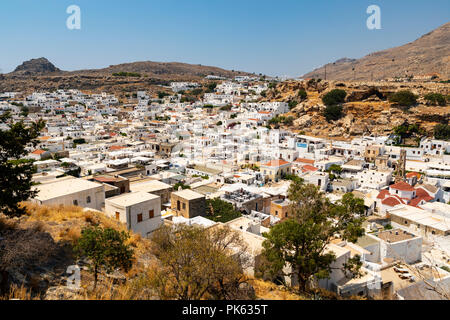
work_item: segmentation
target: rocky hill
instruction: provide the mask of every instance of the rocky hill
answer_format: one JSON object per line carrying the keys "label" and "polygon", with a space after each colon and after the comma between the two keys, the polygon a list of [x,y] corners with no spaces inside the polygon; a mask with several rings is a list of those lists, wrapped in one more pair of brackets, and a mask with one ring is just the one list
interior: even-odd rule
{"label": "rocky hill", "polygon": [[122,72],[137,73],[153,78],[158,78],[165,79],[173,77],[202,78],[208,75],[213,75],[230,78],[238,75],[249,74],[244,72],[225,70],[217,67],[209,66],[197,65],[175,62],[170,62],[168,63],[160,62],[145,61],[141,62],[128,63],[116,65],[112,65],[107,68],[100,69],[84,70],[69,72],[73,75],[82,75],[80,74],[90,75],[94,74],[109,75]]}
{"label": "rocky hill", "polygon": [[[293,81],[279,84],[274,88],[267,91],[265,100],[291,102],[297,103],[285,117],[293,116],[293,124],[288,126],[280,125],[286,129],[296,132],[324,138],[332,137],[337,140],[348,140],[355,136],[368,135],[383,135],[391,133],[393,128],[406,122],[418,124],[431,135],[436,124],[450,122],[450,105],[442,106],[432,106],[424,98],[425,94],[433,92],[450,95],[450,88],[449,84],[435,83],[356,82],[324,81]],[[343,116],[340,120],[327,122],[323,114],[325,107],[321,98],[332,89],[340,89],[345,90],[347,94],[346,101],[343,105]],[[390,94],[401,90],[408,90],[419,96],[417,105],[405,110],[389,102],[387,98]],[[307,91],[307,99],[301,99],[298,94],[300,88]]]}
{"label": "rocky hill", "polygon": [[[433,31],[428,33],[415,41],[395,48],[372,53],[360,59],[354,59],[344,58],[326,65],[327,71],[327,80],[360,80],[364,81],[375,80],[380,80],[389,78],[424,75],[432,73],[436,73],[440,74],[441,78],[450,79],[450,23],[446,23]],[[313,78],[325,78],[325,65],[302,76],[304,79]]]}
{"label": "rocky hill", "polygon": [[60,72],[61,70],[56,67],[49,61],[45,58],[41,57],[43,58],[33,59],[24,62],[16,68],[13,72],[13,74],[18,75],[27,76]]}
{"label": "rocky hill", "polygon": [[222,69],[217,67],[174,62],[166,63],[146,61],[114,65],[101,69],[82,70],[69,72],[60,70],[45,58],[28,60],[8,74],[0,75],[0,92],[17,91],[46,91],[60,89],[75,89],[100,92],[101,91],[116,92],[146,90],[152,91],[161,90],[157,85],[168,85],[172,81],[204,81],[206,75],[214,75],[228,78],[232,78],[238,75],[251,75],[246,72]]}

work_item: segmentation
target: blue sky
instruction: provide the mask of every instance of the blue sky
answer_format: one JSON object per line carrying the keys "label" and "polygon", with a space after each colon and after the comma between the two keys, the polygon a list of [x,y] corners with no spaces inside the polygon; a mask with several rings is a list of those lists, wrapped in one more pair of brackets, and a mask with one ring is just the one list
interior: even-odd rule
{"label": "blue sky", "polygon": [[[299,76],[321,65],[344,57],[359,58],[371,52],[405,44],[450,21],[450,0],[444,0],[369,0],[315,0],[270,0],[111,0],[0,0],[0,68],[2,73],[10,72],[23,61],[44,56],[62,70],[71,70],[106,67],[112,64],[147,60],[168,62],[173,61],[216,66],[230,69],[274,75]],[[367,15],[366,10],[371,3],[381,7],[382,30],[368,30],[366,26]],[[66,28],[67,7],[74,4],[81,8],[81,30],[70,30]]]}

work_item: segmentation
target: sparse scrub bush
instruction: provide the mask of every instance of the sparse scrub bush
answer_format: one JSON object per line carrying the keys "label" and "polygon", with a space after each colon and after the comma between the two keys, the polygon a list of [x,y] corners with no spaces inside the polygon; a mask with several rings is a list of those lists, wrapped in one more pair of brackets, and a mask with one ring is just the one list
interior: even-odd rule
{"label": "sparse scrub bush", "polygon": [[446,104],[446,99],[442,94],[436,93],[429,93],[424,96],[425,100],[426,100],[432,104],[434,105],[445,106]]}
{"label": "sparse scrub bush", "polygon": [[339,105],[345,102],[345,99],[347,95],[346,91],[339,89],[334,89],[323,96],[322,99],[323,103],[327,106]]}
{"label": "sparse scrub bush", "polygon": [[327,105],[324,111],[324,116],[328,122],[339,120],[343,115],[343,107],[340,105],[329,105],[328,107]]}
{"label": "sparse scrub bush", "polygon": [[406,107],[410,107],[416,104],[417,102],[417,96],[415,95],[411,92],[407,90],[403,90],[392,94],[388,97],[388,100],[392,103],[394,103],[400,106]]}

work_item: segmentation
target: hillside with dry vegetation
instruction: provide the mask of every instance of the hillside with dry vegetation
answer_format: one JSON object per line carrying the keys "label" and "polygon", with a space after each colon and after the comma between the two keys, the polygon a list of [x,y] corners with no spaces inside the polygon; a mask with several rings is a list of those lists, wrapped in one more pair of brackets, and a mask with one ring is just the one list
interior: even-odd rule
{"label": "hillside with dry vegetation", "polygon": [[326,68],[326,80],[355,80],[359,81],[380,80],[397,77],[420,76],[435,73],[439,75],[444,79],[450,78],[450,23],[446,23],[438,28],[424,35],[415,41],[402,46],[381,51],[369,54],[361,59],[354,59],[344,58],[316,69],[302,76],[304,79],[313,78],[325,78],[325,66]]}
{"label": "hillside with dry vegetation", "polygon": [[[364,82],[319,81],[309,80],[311,81],[295,81],[279,83],[267,91],[264,101],[280,101],[289,102],[292,108],[284,117],[293,117],[292,125],[282,125],[280,126],[296,132],[319,137],[331,137],[344,140],[363,135],[384,135],[392,133],[394,127],[401,125],[406,122],[419,124],[429,135],[433,135],[433,128],[438,124],[448,124],[450,117],[450,106],[448,100],[446,105],[433,105],[423,97],[429,93],[438,93],[448,97],[450,93],[450,85],[443,83],[424,83]],[[322,100],[325,94],[335,89],[343,90],[347,93],[343,107],[343,117],[338,120],[328,122],[324,116],[325,105]],[[410,91],[417,96],[417,104],[409,108],[405,108],[389,101],[389,96],[401,90]],[[307,98],[302,98],[298,93],[303,90],[307,91]]]}
{"label": "hillside with dry vegetation", "polygon": [[[133,267],[126,273],[118,271],[111,274],[101,274],[96,289],[93,285],[93,275],[88,270],[88,261],[77,261],[73,254],[72,247],[80,237],[82,229],[89,226],[99,225],[105,228],[112,228],[119,231],[126,231],[125,225],[109,218],[100,212],[85,210],[79,207],[49,207],[26,203],[27,215],[17,218],[0,217],[0,233],[4,252],[0,258],[0,269],[4,270],[2,275],[0,300],[5,299],[64,300],[68,299],[85,300],[144,300],[161,299],[160,293],[154,289],[156,273],[160,266],[153,252],[151,241],[131,232],[127,243],[134,249],[134,258]],[[282,300],[286,299],[291,300],[307,299],[287,288],[264,281],[246,277],[245,279],[254,294],[254,299]],[[81,268],[81,286],[79,291],[66,286],[69,275],[66,271],[68,267],[77,263]]]}
{"label": "hillside with dry vegetation", "polygon": [[157,62],[147,61],[119,64],[100,69],[91,69],[72,71],[62,71],[45,58],[27,60],[11,73],[0,75],[0,92],[16,92],[51,91],[59,89],[72,89],[114,92],[120,92],[125,91],[129,92],[142,90],[155,91],[159,85],[168,85],[173,81],[203,81],[207,75],[212,75],[229,78],[233,78],[238,75],[250,75],[243,71],[227,70],[212,66],[206,66],[175,62]]}

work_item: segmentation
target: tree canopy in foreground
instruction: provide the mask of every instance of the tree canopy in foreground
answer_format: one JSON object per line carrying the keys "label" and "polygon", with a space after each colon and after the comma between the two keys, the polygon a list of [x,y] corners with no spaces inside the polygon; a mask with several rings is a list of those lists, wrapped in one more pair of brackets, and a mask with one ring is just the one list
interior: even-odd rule
{"label": "tree canopy in foreground", "polygon": [[13,122],[9,113],[0,115],[0,124],[7,125],[8,130],[0,130],[0,209],[6,216],[19,216],[25,213],[25,209],[20,207],[19,203],[35,196],[36,192],[31,190],[32,184],[32,175],[34,171],[33,161],[22,158],[28,154],[26,147],[31,146],[36,146],[38,141],[36,140],[45,124],[42,120],[25,125],[23,121]]}
{"label": "tree canopy in foreground", "polygon": [[[287,276],[297,278],[300,291],[307,292],[313,280],[328,278],[332,270],[331,264],[336,260],[336,256],[327,247],[338,234],[342,240],[354,241],[365,233],[362,224],[364,220],[363,215],[365,210],[363,200],[356,198],[350,193],[344,195],[338,203],[333,204],[313,185],[305,184],[300,180],[294,180],[288,192],[288,196],[292,203],[289,214],[291,218],[274,226],[265,236],[263,255],[264,261],[261,270],[264,275],[268,275],[273,278]],[[361,264],[359,256],[354,256],[344,266],[344,270],[358,277]]]}

